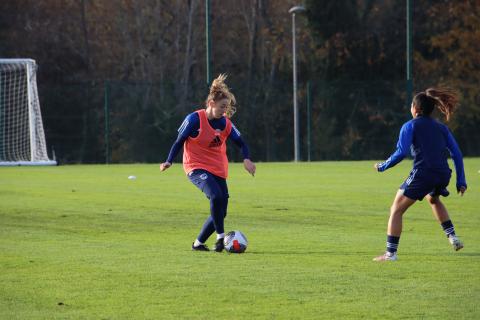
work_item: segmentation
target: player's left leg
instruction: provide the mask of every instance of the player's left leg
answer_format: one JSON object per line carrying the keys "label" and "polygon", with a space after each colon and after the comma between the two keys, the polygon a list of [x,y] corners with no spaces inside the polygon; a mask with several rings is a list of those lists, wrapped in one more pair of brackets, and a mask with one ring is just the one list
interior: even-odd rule
{"label": "player's left leg", "polygon": [[223,214],[223,216],[225,219],[227,215],[227,211],[229,195],[228,187],[226,181],[226,179],[221,179],[223,178],[216,177],[216,178],[218,185],[220,188],[222,195],[221,200],[222,198],[221,205],[221,210]]}
{"label": "player's left leg", "polygon": [[[220,195],[218,198],[221,215],[223,218],[222,222],[224,227],[224,220],[227,214],[228,200],[229,196],[227,184],[225,179],[215,176],[214,177],[219,187],[220,191]],[[223,251],[224,247],[224,242],[225,234],[223,233],[218,233],[217,231],[217,239],[214,248],[215,252],[219,252]]]}
{"label": "player's left leg", "polygon": [[416,200],[410,198],[404,195],[404,190],[399,189],[397,193],[394,200],[390,210],[390,215],[387,230],[387,244],[386,251],[384,254],[373,259],[375,261],[392,261],[397,260],[396,254],[402,229],[403,221],[403,215],[405,212]]}

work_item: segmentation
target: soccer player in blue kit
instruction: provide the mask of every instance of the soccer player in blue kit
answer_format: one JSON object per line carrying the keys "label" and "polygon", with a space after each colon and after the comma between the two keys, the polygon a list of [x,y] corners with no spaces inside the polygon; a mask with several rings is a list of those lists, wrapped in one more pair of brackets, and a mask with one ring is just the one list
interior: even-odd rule
{"label": "soccer player in blue kit", "polygon": [[458,97],[452,90],[444,88],[431,88],[416,94],[411,105],[411,112],[413,119],[405,123],[401,129],[396,151],[384,162],[374,164],[375,170],[382,172],[394,166],[404,159],[410,151],[414,158],[413,163],[413,168],[409,176],[400,187],[391,207],[387,231],[387,248],[384,254],[375,258],[374,261],[397,261],[397,250],[402,229],[402,217],[408,208],[417,201],[426,197],[431,206],[433,212],[440,223],[453,248],[457,251],[463,248],[463,244],[456,235],[453,225],[446,208],[440,200],[440,195],[445,197],[450,194],[446,188],[449,183],[452,171],[448,166],[446,150],[448,150],[454,162],[456,173],[456,186],[457,192],[463,195],[467,188],[464,170],[462,154],[453,136],[447,127],[430,116],[436,107],[445,115],[447,122],[458,106]]}
{"label": "soccer player in blue kit", "polygon": [[224,250],[224,220],[226,216],[229,196],[226,180],[228,175],[228,161],[226,153],[226,145],[227,139],[231,140],[242,150],[244,167],[253,176],[256,170],[256,166],[250,159],[249,150],[240,133],[230,120],[235,110],[235,98],[225,83],[226,75],[220,75],[212,83],[206,102],[206,108],[197,110],[187,116],[178,130],[178,136],[171,149],[166,161],[160,165],[160,170],[164,171],[170,167],[180,148],[184,147],[183,158],[183,167],[190,181],[205,194],[210,201],[210,215],[206,220],[197,238],[192,245],[192,251],[210,251],[205,242],[214,232],[218,234],[214,249],[216,253]]}

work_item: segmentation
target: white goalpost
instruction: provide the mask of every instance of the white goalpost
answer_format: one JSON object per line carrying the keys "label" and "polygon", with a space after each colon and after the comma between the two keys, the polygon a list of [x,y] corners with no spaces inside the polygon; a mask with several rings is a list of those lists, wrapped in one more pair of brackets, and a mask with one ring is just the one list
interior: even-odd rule
{"label": "white goalpost", "polygon": [[37,66],[34,60],[30,59],[0,59],[0,166],[33,165],[57,165],[56,161],[48,158],[47,150],[38,95],[36,79],[36,74]]}

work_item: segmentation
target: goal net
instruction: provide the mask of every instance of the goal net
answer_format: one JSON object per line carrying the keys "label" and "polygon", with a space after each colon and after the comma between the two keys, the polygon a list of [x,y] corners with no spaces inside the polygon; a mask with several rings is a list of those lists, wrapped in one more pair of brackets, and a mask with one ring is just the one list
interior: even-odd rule
{"label": "goal net", "polygon": [[38,95],[36,79],[36,71],[37,67],[35,61],[31,59],[0,59],[0,165],[56,165],[56,161],[48,159],[47,150]]}

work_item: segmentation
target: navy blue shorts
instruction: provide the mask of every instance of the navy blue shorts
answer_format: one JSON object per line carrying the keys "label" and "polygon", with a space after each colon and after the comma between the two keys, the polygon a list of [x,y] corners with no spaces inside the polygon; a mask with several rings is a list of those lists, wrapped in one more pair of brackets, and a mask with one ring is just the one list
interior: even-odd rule
{"label": "navy blue shorts", "polygon": [[229,198],[228,187],[225,179],[212,174],[206,170],[202,169],[196,169],[187,174],[190,181],[206,195],[208,199],[217,198]]}
{"label": "navy blue shorts", "polygon": [[428,193],[433,197],[441,195],[445,197],[450,194],[446,188],[448,186],[451,176],[451,170],[445,171],[418,168],[411,171],[408,178],[405,181],[399,188],[404,191],[404,195],[409,198],[415,200],[422,200]]}

